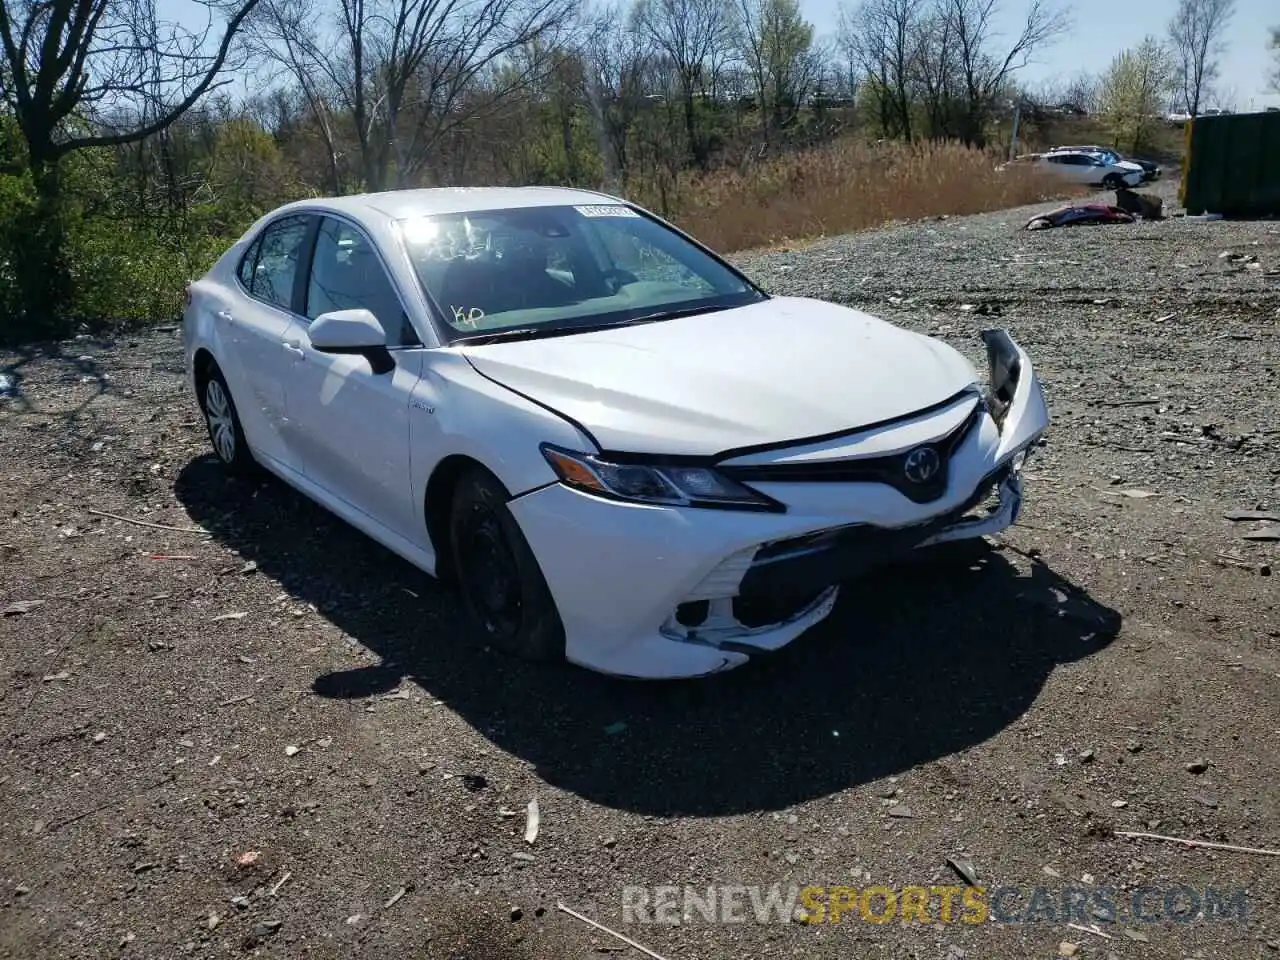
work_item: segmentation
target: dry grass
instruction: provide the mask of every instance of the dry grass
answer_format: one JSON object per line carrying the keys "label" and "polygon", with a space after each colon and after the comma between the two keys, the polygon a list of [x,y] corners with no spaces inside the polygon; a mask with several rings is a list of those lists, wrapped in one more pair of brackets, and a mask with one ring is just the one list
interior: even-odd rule
{"label": "dry grass", "polygon": [[889,221],[933,216],[969,214],[1027,204],[1064,195],[1062,186],[1033,171],[1018,169],[998,171],[999,156],[953,143],[875,144],[847,141],[762,163],[744,173],[724,171],[683,179],[674,192],[670,219],[716,250],[734,251],[874,227]]}

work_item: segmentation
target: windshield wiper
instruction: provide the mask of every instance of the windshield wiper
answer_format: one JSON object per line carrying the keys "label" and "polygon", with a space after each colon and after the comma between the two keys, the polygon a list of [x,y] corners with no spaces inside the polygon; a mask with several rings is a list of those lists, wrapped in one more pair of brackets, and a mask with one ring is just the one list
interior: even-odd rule
{"label": "windshield wiper", "polygon": [[484,344],[514,339],[523,339],[543,335],[549,335],[556,332],[537,327],[523,327],[494,330],[489,332],[455,338],[450,341],[451,345],[466,344]]}
{"label": "windshield wiper", "polygon": [[624,321],[614,325],[619,326],[667,320],[721,311],[730,308],[720,305],[702,305],[653,312]]}

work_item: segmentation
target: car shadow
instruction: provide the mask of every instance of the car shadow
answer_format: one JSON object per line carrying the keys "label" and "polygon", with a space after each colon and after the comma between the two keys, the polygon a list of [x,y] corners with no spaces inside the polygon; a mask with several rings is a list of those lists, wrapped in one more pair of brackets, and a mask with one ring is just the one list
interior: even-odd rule
{"label": "car shadow", "polygon": [[195,521],[382,659],[382,664],[315,677],[313,693],[328,698],[357,699],[387,693],[409,678],[457,712],[500,748],[532,764],[545,781],[596,803],[646,814],[710,816],[778,809],[892,775],[983,742],[1019,718],[1032,704],[1055,665],[1091,654],[1112,641],[1121,617],[1035,560],[1029,575],[1020,573],[999,550],[977,544],[966,560],[912,564],[910,577],[895,569],[846,587],[832,617],[775,656],[723,675],[682,682],[640,682],[610,678],[569,666],[530,665],[491,652],[472,639],[452,592],[277,480],[245,481],[227,477],[211,456],[188,463],[178,477],[174,491]]}

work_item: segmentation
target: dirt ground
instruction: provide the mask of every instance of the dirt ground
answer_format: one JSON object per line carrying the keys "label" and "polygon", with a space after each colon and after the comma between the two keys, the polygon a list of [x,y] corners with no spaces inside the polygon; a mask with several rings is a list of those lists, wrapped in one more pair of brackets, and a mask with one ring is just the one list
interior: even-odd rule
{"label": "dirt ground", "polygon": [[[911,224],[740,259],[772,291],[833,297],[951,341],[979,359],[978,329],[1000,323],[1031,353],[1051,401],[1052,432],[1027,465],[1029,502],[1021,523],[988,549],[849,585],[833,618],[774,659],[714,680],[642,685],[508,661],[472,643],[452,595],[280,483],[227,480],[211,459],[171,329],[106,342],[87,338],[0,359],[19,389],[0,409],[0,957],[580,958],[643,955],[556,908],[558,902],[630,936],[668,960],[736,958],[1280,957],[1280,857],[1120,838],[1115,829],[1280,850],[1280,595],[1269,525],[1226,513],[1280,510],[1280,223],[1169,222],[1023,233],[1024,210]],[[624,885],[919,886],[963,884],[949,857],[987,891],[1016,887],[1004,920],[869,923],[853,913],[841,922],[624,922]],[[1121,913],[1024,910],[1037,886],[1056,904],[1069,888],[1113,892]],[[1245,920],[1164,902],[1168,889],[1246,891]],[[526,807],[536,797],[542,822],[535,842],[525,843]],[[1137,889],[1154,888],[1145,918],[1125,914]]]}

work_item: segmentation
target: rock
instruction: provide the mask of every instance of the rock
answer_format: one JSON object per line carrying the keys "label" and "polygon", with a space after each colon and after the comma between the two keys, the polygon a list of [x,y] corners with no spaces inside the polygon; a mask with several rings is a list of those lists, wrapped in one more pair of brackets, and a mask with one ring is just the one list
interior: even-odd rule
{"label": "rock", "polygon": [[285,754],[290,757],[294,756],[300,752],[300,747],[293,745],[286,745],[284,749]]}
{"label": "rock", "polygon": [[1044,865],[1042,868],[1042,873],[1047,876],[1054,878],[1059,878],[1061,875],[1060,871],[1049,865]]}
{"label": "rock", "polygon": [[1133,941],[1146,943],[1149,942],[1149,938],[1145,933],[1129,928],[1125,928],[1123,931],[1124,936]]}
{"label": "rock", "polygon": [[31,887],[24,885],[19,885],[15,887],[14,892],[15,897],[23,897],[31,893]]}
{"label": "rock", "polygon": [[1092,749],[1084,749],[1077,755],[1080,762],[1085,764],[1092,763],[1096,758],[1096,752]]}
{"label": "rock", "polygon": [[616,846],[617,842],[616,838],[612,837],[607,837],[602,842],[604,847],[608,849],[612,849]]}
{"label": "rock", "polygon": [[905,804],[898,804],[888,808],[888,816],[898,818],[912,818],[914,815],[912,809]]}
{"label": "rock", "polygon": [[96,744],[103,743],[107,738],[107,734],[103,731],[99,731],[94,734],[91,741]]}
{"label": "rock", "polygon": [[519,907],[511,907],[509,914],[510,921],[515,922],[521,920],[523,916],[523,910]]}
{"label": "rock", "polygon": [[1136,754],[1143,750],[1143,745],[1140,741],[1134,740],[1129,740],[1126,744],[1126,748],[1129,753]]}
{"label": "rock", "polygon": [[264,920],[254,925],[252,929],[252,934],[255,938],[264,939],[272,936],[278,932],[283,925],[283,921],[279,920]]}
{"label": "rock", "polygon": [[1058,953],[1060,957],[1074,957],[1080,952],[1080,945],[1076,943],[1068,941],[1063,941],[1059,944]]}
{"label": "rock", "polygon": [[1185,768],[1190,774],[1199,775],[1207,772],[1209,765],[1207,761],[1202,759],[1197,759],[1186,764]]}
{"label": "rock", "polygon": [[1112,800],[1111,807],[1118,809],[1123,808],[1127,806],[1127,801],[1122,799]]}
{"label": "rock", "polygon": [[7,617],[21,615],[28,613],[43,605],[47,601],[36,599],[28,600],[15,601],[4,608],[0,611],[0,615]]}
{"label": "rock", "polygon": [[483,775],[465,774],[460,777],[464,785],[470,792],[476,792],[482,789],[488,785],[488,781]]}
{"label": "rock", "polygon": [[251,905],[249,898],[245,896],[237,896],[230,899],[231,904],[239,910],[247,910]]}

